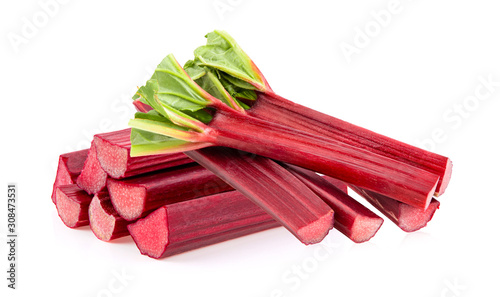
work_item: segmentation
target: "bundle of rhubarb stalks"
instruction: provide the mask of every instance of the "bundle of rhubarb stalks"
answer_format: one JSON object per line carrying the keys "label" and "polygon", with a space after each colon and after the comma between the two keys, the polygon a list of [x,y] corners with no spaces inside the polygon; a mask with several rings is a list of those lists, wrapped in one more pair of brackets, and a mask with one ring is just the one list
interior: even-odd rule
{"label": "bundle of rhubarb stalks", "polygon": [[347,194],[350,188],[405,232],[413,232],[427,225],[440,205],[434,197],[443,194],[450,180],[452,163],[448,158],[401,142],[292,102],[276,94],[252,60],[225,31],[215,31],[206,35],[207,44],[194,50],[194,58],[182,66],[169,54],[158,66],[150,80],[139,88],[132,101],[138,111],[130,121],[128,129],[95,135],[89,149],[61,155],[52,195],[52,199],[64,224],[72,228],[89,225],[96,237],[106,242],[130,234],[141,253],[154,258],[161,258],[272,228],[283,226],[304,244],[319,243],[333,227],[356,243],[368,241],[381,227],[384,219]]}

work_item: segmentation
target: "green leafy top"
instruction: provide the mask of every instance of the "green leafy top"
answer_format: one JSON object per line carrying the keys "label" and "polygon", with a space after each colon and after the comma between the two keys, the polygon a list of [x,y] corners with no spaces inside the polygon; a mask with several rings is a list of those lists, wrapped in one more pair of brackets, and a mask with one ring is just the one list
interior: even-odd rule
{"label": "green leafy top", "polygon": [[[147,81],[145,85],[139,88],[134,98],[150,106],[153,110],[147,113],[137,112],[134,118],[128,122],[132,128],[131,139],[132,146],[131,151],[131,156],[159,153],[169,153],[208,146],[210,138],[202,133],[207,129],[206,124],[213,118],[206,108],[215,104],[223,104],[204,90],[194,82],[177,62],[172,55],[168,55],[158,66],[151,79]],[[192,141],[199,144],[191,144]]]}
{"label": "green leafy top", "polygon": [[222,31],[215,31],[207,35],[207,45],[199,48],[195,51],[195,59],[187,62],[183,69],[171,54],[164,58],[156,69],[150,80],[143,86],[139,88],[133,99],[137,99],[144,104],[149,105],[153,110],[147,113],[138,112],[128,125],[132,127],[131,139],[132,145],[131,156],[182,151],[209,146],[213,140],[207,125],[213,117],[211,108],[220,109],[232,109],[244,113],[249,107],[238,99],[256,100],[256,90],[266,90],[268,86],[266,81],[250,59],[241,49],[228,34]]}
{"label": "green leafy top", "polygon": [[178,64],[173,55],[168,55],[157,67],[151,79],[147,81],[146,85],[141,87],[133,98],[139,98],[142,102],[147,104],[153,108],[158,114],[168,119],[173,123],[182,127],[188,127],[201,132],[204,128],[204,124],[210,121],[212,116],[204,109],[211,105],[216,99],[201,88],[189,77],[182,67]]}
{"label": "green leafy top", "polygon": [[250,108],[240,101],[240,99],[252,100],[256,100],[257,96],[255,92],[255,87],[244,81],[238,79],[216,69],[202,66],[200,61],[189,60],[184,66],[185,70],[198,85],[213,96],[221,100],[229,106],[235,109],[239,109],[240,106],[246,109]]}
{"label": "green leafy top", "polygon": [[[263,75],[249,57],[228,33],[224,31],[216,30],[206,35],[207,40],[207,44],[196,49],[195,52],[195,58],[200,61],[201,65],[211,67],[220,70],[260,91],[266,92],[270,89]],[[243,87],[240,83],[239,87]]]}

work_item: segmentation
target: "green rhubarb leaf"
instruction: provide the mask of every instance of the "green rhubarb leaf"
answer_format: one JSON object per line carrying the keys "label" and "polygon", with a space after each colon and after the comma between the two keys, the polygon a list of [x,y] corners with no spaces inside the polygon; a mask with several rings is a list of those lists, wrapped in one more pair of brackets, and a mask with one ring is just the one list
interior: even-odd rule
{"label": "green rhubarb leaf", "polygon": [[260,91],[266,91],[268,88],[267,84],[262,74],[257,68],[253,62],[248,56],[228,33],[224,31],[216,30],[206,35],[207,40],[207,44],[196,49],[195,52],[195,56],[201,63],[201,65],[212,67],[228,74],[253,86]]}
{"label": "green rhubarb leaf", "polygon": [[130,139],[133,146],[159,145],[163,143],[173,141],[173,140],[181,142],[186,142],[181,140],[180,140],[170,137],[138,129],[134,128],[132,129],[131,130],[131,135]]}
{"label": "green rhubarb leaf", "polygon": [[[238,100],[239,99],[255,100],[257,96],[254,91],[255,87],[248,83],[217,70],[218,69],[211,69],[204,66],[200,66],[201,62],[197,59],[195,60],[190,60],[184,65],[184,69],[193,80],[201,87],[211,95],[221,100],[232,108],[238,109],[237,105],[246,109],[250,108]],[[206,74],[211,71],[215,76],[210,77]],[[236,103],[230,103],[234,101]]]}
{"label": "green rhubarb leaf", "polygon": [[[212,96],[222,101],[227,105],[235,109],[250,109],[247,105],[240,101],[239,99],[255,100],[257,96],[254,91],[255,87],[245,82],[224,73],[215,69],[211,69],[200,65],[199,59],[195,61],[191,60],[185,64],[184,68],[188,74],[191,74],[196,77],[195,82]],[[240,87],[242,84],[244,88]]]}
{"label": "green rhubarb leaf", "polygon": [[168,55],[158,66],[152,77],[144,86],[139,89],[134,98],[138,98],[150,106],[160,114],[179,126],[185,126],[201,132],[205,124],[213,118],[205,109],[211,102],[214,98],[195,83],[178,63],[172,55]]}
{"label": "green rhubarb leaf", "polygon": [[[211,104],[215,99],[193,81],[175,59],[171,53],[160,63],[154,73],[154,77],[158,83],[158,89],[155,95],[155,99],[159,105],[163,108],[169,119],[174,123],[183,126],[189,127],[201,132],[203,129],[203,122],[207,122],[208,113],[202,111]],[[192,116],[203,116],[198,118]],[[152,107],[157,111],[157,107]]]}
{"label": "green rhubarb leaf", "polygon": [[230,75],[227,74],[223,72],[222,71],[221,75],[223,78],[236,87],[240,89],[252,90],[256,90],[256,88],[251,84],[247,82]]}
{"label": "green rhubarb leaf", "polygon": [[[129,125],[132,129],[131,140],[132,145],[131,156],[178,152],[206,147],[212,145],[210,136],[203,133],[207,128],[206,124],[212,120],[212,115],[207,108],[214,104],[223,105],[220,101],[212,96],[193,81],[172,55],[168,55],[158,66],[150,80],[138,90],[134,98],[138,98],[153,109],[147,113],[138,112],[133,119],[129,121]],[[196,66],[194,62],[188,64],[189,71],[200,78],[207,76],[204,72],[203,67]]]}
{"label": "green rhubarb leaf", "polygon": [[179,126],[173,123],[167,118],[163,116],[155,110],[152,110],[146,113],[140,112],[136,112],[134,116],[136,120],[137,119],[143,119],[158,122],[160,122],[172,128],[173,128],[184,131],[189,131],[188,127]]}
{"label": "green rhubarb leaf", "polygon": [[233,97],[237,99],[239,99],[237,98],[251,100],[253,101],[257,99],[257,95],[255,91],[253,90],[241,88],[233,84],[227,80],[225,76],[221,76],[219,79],[221,83],[228,93]]}
{"label": "green rhubarb leaf", "polygon": [[185,110],[196,111],[207,107],[211,102],[206,96],[206,94],[187,74],[170,53],[160,64],[159,64],[155,71],[155,77],[158,82],[158,87],[157,96],[162,105],[168,106],[180,111]]}
{"label": "green rhubarb leaf", "polygon": [[195,62],[194,60],[188,60],[183,67],[186,72],[191,78],[191,79],[195,81],[200,78],[206,74],[205,68],[204,67],[199,65],[199,62]]}
{"label": "green rhubarb leaf", "polygon": [[214,72],[210,70],[207,70],[205,75],[201,77],[196,81],[198,85],[214,97],[220,100],[230,107],[237,110],[241,110],[243,108],[240,102],[231,96],[226,90]]}
{"label": "green rhubarb leaf", "polygon": [[209,146],[212,144],[208,143],[195,143],[182,140],[138,129],[133,128],[131,131],[131,150],[130,152],[131,156],[140,156],[160,154],[165,154],[177,152],[182,152]]}
{"label": "green rhubarb leaf", "polygon": [[147,113],[137,112],[135,115],[134,119],[129,121],[129,126],[133,128],[141,130],[160,135],[171,137],[188,142],[194,142],[198,141],[200,134],[189,127],[187,127],[174,123],[167,118],[161,115],[157,111],[152,110]]}
{"label": "green rhubarb leaf", "polygon": [[158,102],[155,98],[156,94],[158,90],[158,83],[156,79],[153,78],[147,81],[145,86],[140,87],[133,98],[133,99],[140,98],[140,100],[152,107],[155,110],[162,115],[168,118],[168,114],[164,111],[164,109]]}
{"label": "green rhubarb leaf", "polygon": [[157,95],[159,87],[158,81],[155,78],[155,73],[152,78],[146,84],[146,85],[140,88],[137,93],[143,101],[150,106],[156,111],[163,116],[167,118],[172,122],[181,126],[191,127],[196,130],[201,130],[200,125],[204,122],[191,116],[199,113],[195,112],[189,112],[191,115],[179,111],[167,105],[161,103],[158,99],[158,95]]}
{"label": "green rhubarb leaf", "polygon": [[178,125],[169,120],[168,118],[163,116],[154,110],[152,110],[147,113],[140,112],[136,112],[133,120],[137,120],[143,122],[149,122],[153,123],[153,125],[157,126],[161,126],[169,129],[173,129],[183,132],[190,131],[190,128],[184,126]]}

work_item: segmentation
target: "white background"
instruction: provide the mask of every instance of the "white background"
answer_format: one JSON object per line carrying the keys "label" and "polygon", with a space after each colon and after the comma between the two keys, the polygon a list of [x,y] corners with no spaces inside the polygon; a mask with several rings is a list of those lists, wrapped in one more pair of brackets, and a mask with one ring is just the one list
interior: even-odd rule
{"label": "white background", "polygon": [[[6,239],[6,188],[8,182],[16,182],[19,189],[18,218],[18,291],[6,289],[7,245],[0,243],[1,296],[35,296],[41,293],[53,296],[409,296],[499,296],[499,196],[498,187],[499,179],[500,35],[499,1],[389,1],[251,1],[247,0],[163,1],[63,1],[44,9],[41,1],[2,1],[0,5],[1,158],[1,176],[0,229],[4,243]],[[283,229],[276,229],[158,261],[142,256],[128,237],[109,244],[97,240],[88,228],[72,230],[62,224],[50,199],[58,155],[88,146],[93,134],[125,128],[133,110],[129,101],[136,87],[142,85],[162,58],[172,52],[182,64],[191,57],[193,49],[205,43],[204,35],[214,29],[225,29],[235,38],[261,69],[276,92],[292,100],[395,138],[430,149],[451,158],[454,163],[452,181],[433,220],[426,228],[408,235],[387,221],[369,243],[355,245],[333,229],[322,244],[305,247]],[[496,85],[486,92],[480,79],[491,79]],[[476,89],[482,89],[484,100],[474,98]],[[347,55],[342,49],[350,46],[355,51]]]}

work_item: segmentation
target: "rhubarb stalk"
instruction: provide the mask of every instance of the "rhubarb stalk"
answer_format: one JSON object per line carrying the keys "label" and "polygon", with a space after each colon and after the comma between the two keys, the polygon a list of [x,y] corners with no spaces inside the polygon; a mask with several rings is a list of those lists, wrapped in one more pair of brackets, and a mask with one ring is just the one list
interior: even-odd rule
{"label": "rhubarb stalk", "polygon": [[[451,177],[452,163],[448,158],[407,144],[376,133],[290,101],[274,93],[269,86],[263,75],[254,63],[229,34],[223,31],[216,31],[207,34],[207,45],[202,46],[195,50],[195,61],[188,62],[185,67],[189,71],[196,71],[197,82],[207,82],[204,78],[210,71],[206,71],[207,67],[217,72],[217,77],[231,95],[235,97],[251,98],[254,102],[248,111],[249,115],[266,120],[287,125],[303,131],[321,135],[330,139],[335,142],[339,142],[354,146],[386,157],[394,159],[433,173],[440,177],[435,195],[443,194]],[[217,97],[210,89],[217,88],[217,84],[209,84],[206,89],[213,95]],[[253,96],[248,96],[249,92],[255,92]],[[244,96],[240,96],[244,90]]]}
{"label": "rhubarb stalk", "polygon": [[[418,207],[426,208],[435,190],[439,177],[427,171],[347,145],[336,143],[321,137],[267,121],[248,116],[240,103],[228,96],[224,102],[214,97],[198,86],[186,73],[170,54],[160,63],[152,79],[138,91],[139,96],[155,110],[146,114],[140,113],[128,124],[134,128],[179,139],[173,144],[170,152],[192,150],[194,146],[186,147],[190,144],[199,144],[197,148],[216,145],[231,147],[286,162],[316,171],[379,193]],[[131,154],[135,154],[133,144]]]}

